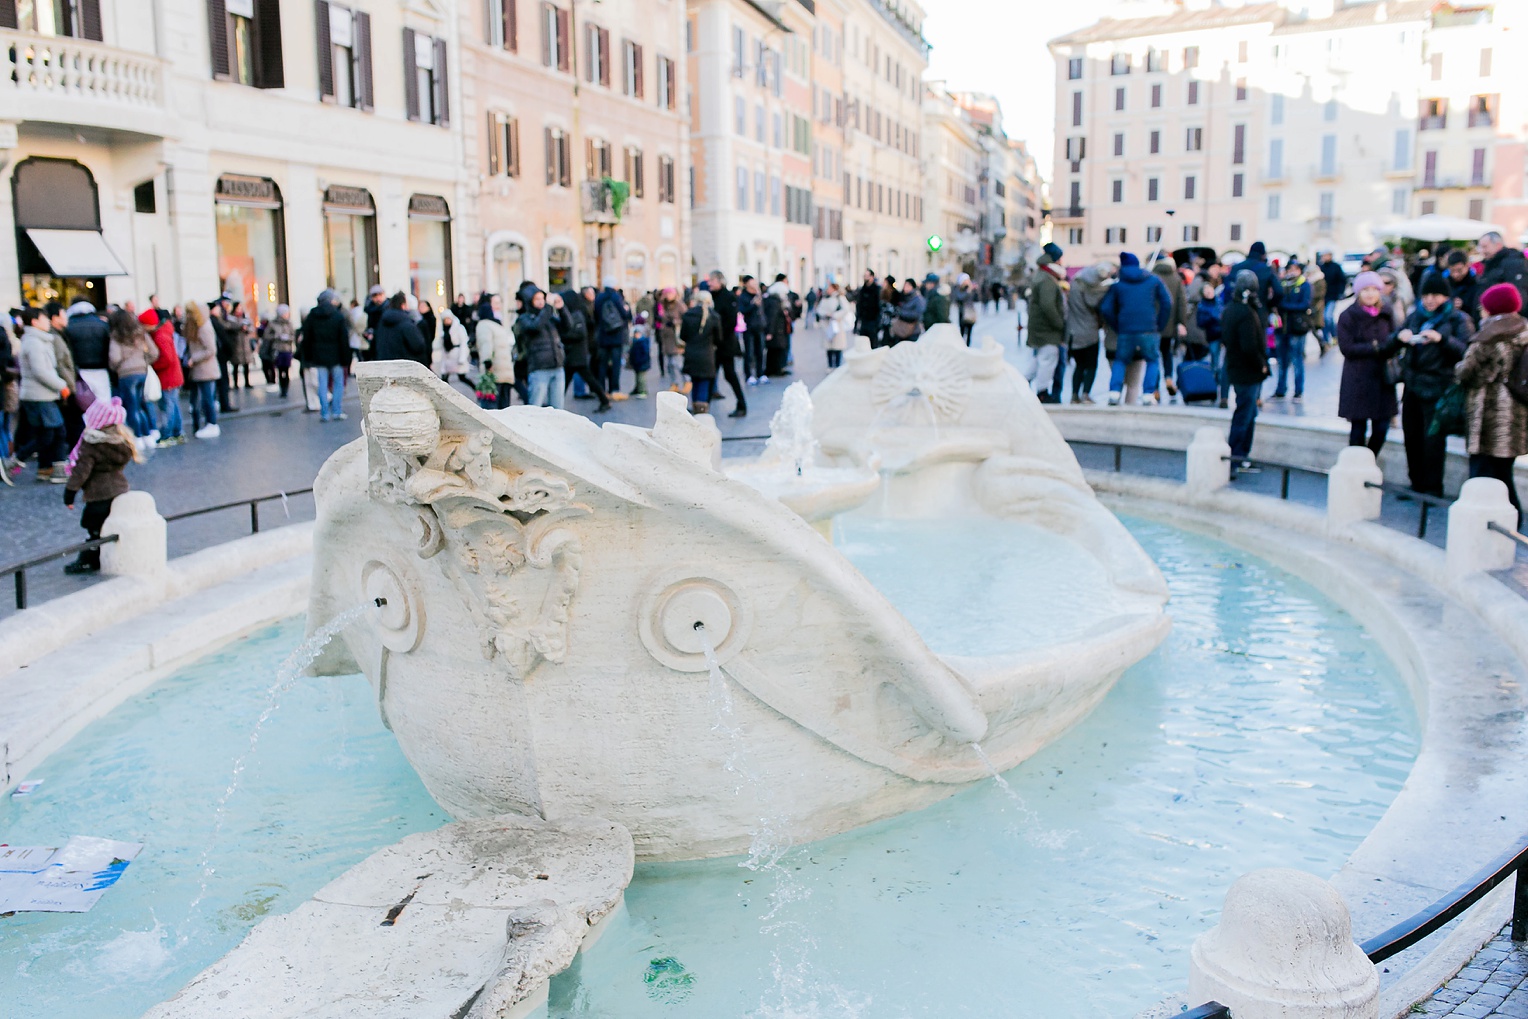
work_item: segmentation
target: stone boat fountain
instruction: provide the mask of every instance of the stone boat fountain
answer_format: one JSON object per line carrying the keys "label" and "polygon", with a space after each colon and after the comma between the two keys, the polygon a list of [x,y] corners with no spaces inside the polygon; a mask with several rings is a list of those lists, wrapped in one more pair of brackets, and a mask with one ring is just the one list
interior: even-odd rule
{"label": "stone boat fountain", "polygon": [[[994,346],[967,350],[951,328],[887,350],[858,349],[817,391],[813,430],[829,462],[809,472],[793,457],[731,477],[720,470],[720,435],[710,417],[690,417],[680,397],[661,394],[654,428],[605,425],[549,408],[483,411],[417,364],[384,361],[359,368],[367,434],[331,457],[317,480],[318,508],[310,629],[363,601],[381,608],[330,646],[317,671],[367,675],[386,723],[436,801],[459,819],[513,813],[552,819],[593,814],[629,828],[640,859],[688,859],[743,852],[759,825],[760,805],[728,765],[736,729],[744,734],[750,783],[772,790],[771,807],[794,841],[812,840],[927,805],[991,774],[1017,765],[1089,712],[1126,668],[1149,653],[1167,633],[1166,586],[1152,562],[1088,488],[1077,464],[1024,382]],[[984,657],[941,657],[811,523],[863,501],[860,513],[950,520],[984,516],[1024,521],[1098,559],[1097,615],[1083,631],[1020,652]],[[713,663],[733,695],[731,727],[719,725],[711,694]]]}

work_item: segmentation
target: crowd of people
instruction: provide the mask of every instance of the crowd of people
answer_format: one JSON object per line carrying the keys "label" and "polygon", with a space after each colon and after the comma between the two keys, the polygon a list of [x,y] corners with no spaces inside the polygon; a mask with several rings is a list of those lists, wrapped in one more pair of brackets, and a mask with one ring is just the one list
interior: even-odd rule
{"label": "crowd of people", "polygon": [[[9,486],[34,457],[37,481],[65,486],[66,503],[85,492],[84,528],[95,538],[114,497],[127,489],[123,468],[152,450],[220,436],[219,416],[239,409],[240,393],[258,385],[286,400],[296,380],[306,407],[323,421],[344,420],[345,381],[357,360],[412,360],[470,391],[488,409],[521,404],[564,408],[568,390],[608,411],[613,401],[646,398],[652,370],[669,390],[687,395],[694,413],[710,413],[730,389],[731,417],[747,416],[747,390],[792,373],[792,339],[799,323],[820,327],[829,371],[838,367],[854,336],[877,348],[915,339],[937,323],[955,323],[969,345],[983,306],[1017,296],[1001,283],[979,288],[965,273],[946,284],[933,272],[920,281],[866,274],[857,289],[830,282],[798,296],[782,273],[768,284],[746,274],[732,284],[717,270],[694,284],[628,295],[615,280],[551,293],[525,281],[510,299],[489,292],[435,309],[428,300],[376,286],[360,302],[327,288],[301,317],[283,303],[263,319],[230,294],[165,309],[153,295],[140,313],[130,302],[101,311],[86,300],[12,311],[13,341],[0,344],[0,476]],[[1026,374],[1042,402],[1060,403],[1069,365],[1071,402],[1091,403],[1102,356],[1108,359],[1108,404],[1200,401],[1234,408],[1228,440],[1240,470],[1254,471],[1250,453],[1258,408],[1264,399],[1303,399],[1308,341],[1343,353],[1339,415],[1350,422],[1350,443],[1381,451],[1393,418],[1399,414],[1413,489],[1441,496],[1447,434],[1466,436],[1472,476],[1500,477],[1517,505],[1511,463],[1528,452],[1528,407],[1513,374],[1527,372],[1528,260],[1489,233],[1473,253],[1445,248],[1410,258],[1378,248],[1352,282],[1329,251],[1312,263],[1270,260],[1261,242],[1233,266],[1191,258],[1181,265],[1160,250],[1143,262],[1132,252],[1069,273],[1061,246],[1047,243],[1027,287],[1027,314],[1019,326]],[[98,552],[70,565],[77,572],[98,568]]]}
{"label": "crowd of people", "polygon": [[1470,475],[1500,478],[1518,506],[1511,464],[1528,451],[1528,324],[1520,314],[1528,298],[1528,261],[1494,232],[1483,235],[1473,253],[1447,247],[1408,258],[1398,250],[1375,249],[1352,281],[1328,251],[1312,262],[1270,260],[1265,245],[1254,242],[1246,258],[1228,266],[1191,257],[1181,264],[1160,250],[1143,263],[1130,251],[1071,275],[1063,268],[1063,249],[1047,244],[1030,291],[1026,344],[1033,352],[1026,372],[1042,402],[1061,402],[1067,353],[1072,363],[1071,402],[1091,403],[1101,349],[1110,362],[1108,402],[1153,404],[1175,399],[1234,407],[1228,440],[1239,471],[1257,471],[1250,458],[1257,412],[1264,399],[1303,400],[1306,358],[1339,349],[1343,359],[1338,414],[1350,424],[1349,443],[1381,452],[1394,418],[1400,416],[1411,487],[1420,493],[1442,496],[1447,435],[1463,435],[1470,455]]}

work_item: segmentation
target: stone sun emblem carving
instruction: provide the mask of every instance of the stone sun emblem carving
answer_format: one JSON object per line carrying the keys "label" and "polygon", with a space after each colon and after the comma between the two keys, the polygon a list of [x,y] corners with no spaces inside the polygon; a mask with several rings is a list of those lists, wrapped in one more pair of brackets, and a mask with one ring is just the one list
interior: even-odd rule
{"label": "stone sun emblem carving", "polygon": [[969,403],[972,383],[965,352],[942,344],[918,342],[897,344],[889,349],[872,383],[872,399],[878,408],[914,415],[925,406],[938,421],[951,422],[963,414]]}

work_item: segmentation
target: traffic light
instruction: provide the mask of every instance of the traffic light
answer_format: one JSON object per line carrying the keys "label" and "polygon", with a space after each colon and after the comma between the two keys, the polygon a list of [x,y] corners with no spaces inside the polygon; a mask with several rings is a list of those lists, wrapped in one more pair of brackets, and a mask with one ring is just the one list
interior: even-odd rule
{"label": "traffic light", "polygon": [[942,237],[937,234],[932,234],[927,238],[926,243],[929,253],[934,254],[941,250],[944,244]]}

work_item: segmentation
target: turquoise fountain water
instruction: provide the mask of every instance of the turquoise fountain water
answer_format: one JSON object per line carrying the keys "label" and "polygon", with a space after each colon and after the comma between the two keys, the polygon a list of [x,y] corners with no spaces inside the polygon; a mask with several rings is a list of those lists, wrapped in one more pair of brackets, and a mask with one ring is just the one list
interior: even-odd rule
{"label": "turquoise fountain water", "polygon": [[[1010,792],[989,781],[922,812],[822,842],[797,846],[770,818],[791,791],[751,788],[744,731],[729,760],[740,794],[759,802],[761,825],[749,858],[639,867],[625,911],[553,987],[551,1016],[621,1019],[888,1019],[1005,1014],[1126,1017],[1183,985],[1189,941],[1213,922],[1226,887],[1242,871],[1276,864],[1331,874],[1393,799],[1417,750],[1417,724],[1398,678],[1365,632],[1316,591],[1251,556],[1164,526],[1133,522],[1132,530],[1162,566],[1172,588],[1175,631],[1160,650],[1128,673],[1093,717],[1006,777]],[[298,622],[271,629],[165,681],[89,728],[31,776],[46,780],[31,798],[0,801],[0,841],[48,845],[79,832],[147,843],[144,852],[90,914],[23,914],[0,919],[0,1011],[39,1018],[136,1016],[230,949],[262,916],[290,909],[374,848],[445,821],[378,720],[371,691],[361,678],[300,681],[285,692],[251,753],[251,737],[278,666],[302,636]],[[1090,561],[1076,548],[1018,525],[986,520],[935,524],[841,519],[840,546],[914,622],[937,651],[984,653],[1025,646],[1039,635],[1079,631],[1108,607],[1068,600],[1068,587],[1015,577],[1072,577]],[[736,728],[727,681],[717,674],[710,693],[718,727]],[[246,758],[237,793],[225,794],[240,757]],[[206,900],[192,907],[208,869]]]}
{"label": "turquoise fountain water", "polygon": [[[622,914],[570,972],[553,981],[552,1017],[830,1019],[1018,1015],[1128,1017],[1185,984],[1188,944],[1214,922],[1225,888],[1245,870],[1278,864],[1330,875],[1368,832],[1400,787],[1417,750],[1418,725],[1398,677],[1363,630],[1319,593],[1265,563],[1223,545],[1154,524],[1131,522],[1130,527],[1162,567],[1172,588],[1173,634],[1159,651],[1128,673],[1099,710],[1065,738],[1005,776],[1012,792],[987,782],[927,810],[785,853],[773,874],[740,867],[736,859],[639,867]],[[1058,602],[1054,587],[1014,583],[1012,568],[1039,555],[1062,572],[1081,558],[1073,548],[1033,549],[1029,529],[992,520],[958,523],[839,521],[840,546],[918,626],[938,651],[1023,646],[1026,627],[1083,624],[1098,609]]]}
{"label": "turquoise fountain water", "polygon": [[0,1015],[33,1019],[128,1019],[164,999],[231,948],[264,916],[288,911],[374,849],[446,821],[378,719],[373,694],[363,678],[299,679],[272,701],[272,678],[303,636],[300,620],[264,631],[167,679],[89,727],[29,776],[45,780],[29,798],[0,798],[0,842],[54,846],[76,832],[145,843],[144,851],[89,914],[27,913],[0,919]]}

